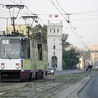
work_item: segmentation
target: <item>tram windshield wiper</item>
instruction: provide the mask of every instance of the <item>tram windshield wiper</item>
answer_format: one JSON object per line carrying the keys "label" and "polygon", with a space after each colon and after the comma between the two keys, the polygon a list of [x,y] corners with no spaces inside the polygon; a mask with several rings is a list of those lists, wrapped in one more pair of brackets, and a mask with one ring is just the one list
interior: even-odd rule
{"label": "tram windshield wiper", "polygon": [[4,55],[8,57],[7,58],[11,60],[11,59],[7,53],[6,54],[6,49],[4,45]]}

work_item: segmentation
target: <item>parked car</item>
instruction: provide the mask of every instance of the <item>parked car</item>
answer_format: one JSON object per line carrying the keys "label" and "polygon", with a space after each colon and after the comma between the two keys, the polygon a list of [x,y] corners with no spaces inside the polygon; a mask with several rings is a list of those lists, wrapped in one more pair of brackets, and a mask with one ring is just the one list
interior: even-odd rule
{"label": "parked car", "polygon": [[47,73],[49,74],[53,74],[54,76],[54,69],[51,67],[47,69]]}

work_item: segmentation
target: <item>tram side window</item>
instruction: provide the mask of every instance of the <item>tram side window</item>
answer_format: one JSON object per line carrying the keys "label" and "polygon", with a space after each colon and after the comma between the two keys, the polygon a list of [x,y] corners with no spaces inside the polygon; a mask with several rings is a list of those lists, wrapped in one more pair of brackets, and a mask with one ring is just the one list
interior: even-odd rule
{"label": "tram side window", "polygon": [[42,60],[42,44],[38,44],[38,59],[41,60]]}
{"label": "tram side window", "polygon": [[28,39],[24,39],[23,41],[22,39],[21,48],[21,57],[28,59],[30,58],[30,40]]}

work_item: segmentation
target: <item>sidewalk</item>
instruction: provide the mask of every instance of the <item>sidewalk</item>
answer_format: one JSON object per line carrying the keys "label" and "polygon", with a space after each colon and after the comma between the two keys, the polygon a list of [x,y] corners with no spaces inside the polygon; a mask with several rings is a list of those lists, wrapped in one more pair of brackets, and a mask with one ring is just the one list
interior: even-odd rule
{"label": "sidewalk", "polygon": [[78,82],[75,84],[66,89],[59,93],[55,96],[52,98],[78,98],[78,92],[81,91],[82,88],[94,77],[94,73],[92,77],[88,76],[87,76],[82,80],[79,82]]}

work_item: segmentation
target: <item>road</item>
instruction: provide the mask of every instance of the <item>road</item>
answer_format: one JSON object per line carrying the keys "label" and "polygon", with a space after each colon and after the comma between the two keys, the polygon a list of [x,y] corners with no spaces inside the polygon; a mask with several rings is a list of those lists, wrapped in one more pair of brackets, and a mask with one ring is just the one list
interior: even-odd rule
{"label": "road", "polygon": [[83,88],[79,94],[79,98],[98,98],[98,72],[87,85]]}
{"label": "road", "polygon": [[[82,71],[80,70],[66,70],[64,71],[58,71],[59,75],[60,73],[66,74],[65,73],[68,75],[60,75],[61,76],[55,75],[49,75],[47,76],[43,79],[29,81],[19,82],[1,82],[0,85],[0,98],[18,98],[16,97],[21,98],[51,98],[49,97],[53,98],[56,94],[57,95],[55,98],[63,98],[61,97],[63,96],[59,97],[58,96],[57,94],[61,92],[69,87],[73,85],[85,77],[84,76],[85,72],[83,75],[83,73],[75,74],[71,74],[71,75],[67,73],[76,73],[78,71]],[[70,93],[69,91],[68,93]]]}
{"label": "road", "polygon": [[56,75],[65,74],[69,74],[81,72],[84,70],[71,69],[73,70],[67,70],[57,71],[56,70],[54,74]]}

